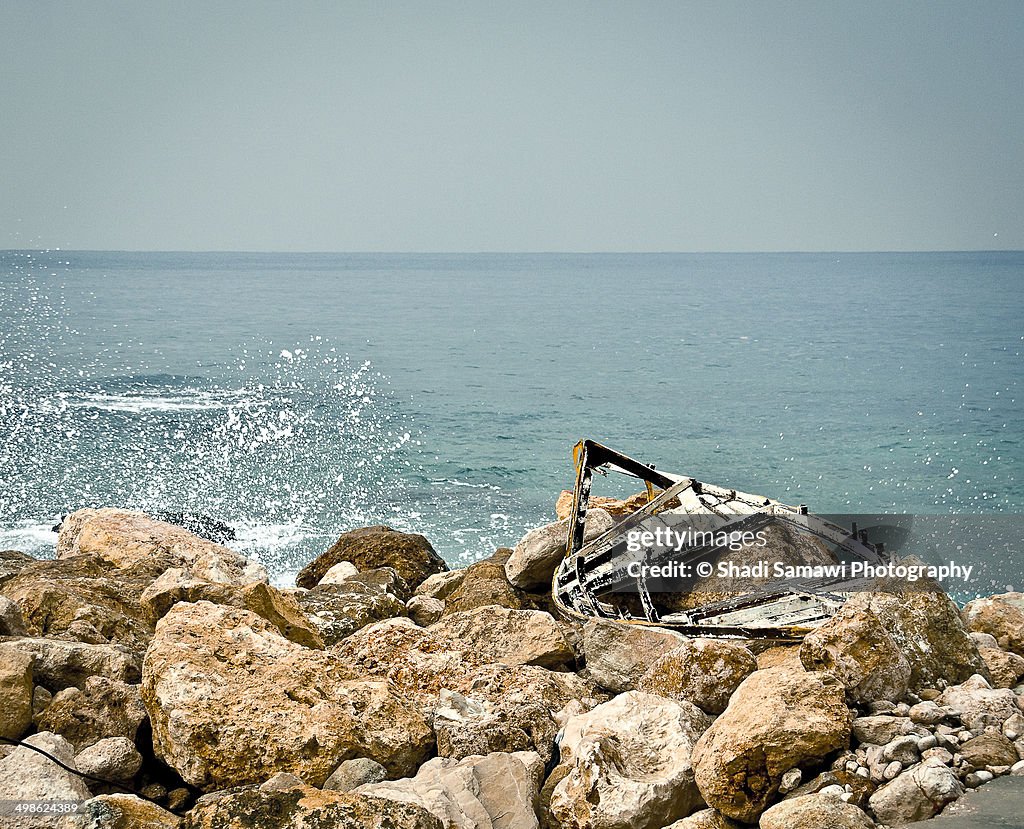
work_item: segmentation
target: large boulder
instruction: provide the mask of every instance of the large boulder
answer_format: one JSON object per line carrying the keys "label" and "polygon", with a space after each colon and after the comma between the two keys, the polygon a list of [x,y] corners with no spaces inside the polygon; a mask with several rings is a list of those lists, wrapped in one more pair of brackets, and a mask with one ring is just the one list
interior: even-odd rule
{"label": "large boulder", "polygon": [[[528,590],[549,587],[554,571],[567,552],[569,520],[560,521],[531,530],[516,545],[504,566],[507,578],[513,586]],[[585,541],[590,541],[613,527],[615,522],[609,513],[602,509],[592,509],[587,512],[585,528]]]}
{"label": "large boulder", "polygon": [[851,729],[852,715],[846,704],[843,686],[828,674],[806,672],[781,667],[755,671],[737,689],[725,710],[697,743],[693,757],[697,784],[708,805],[741,822],[752,823],[769,806],[779,790],[783,775],[792,769],[810,770],[832,752],[847,746]]}
{"label": "large boulder", "polygon": [[182,820],[176,815],[151,802],[134,795],[124,794],[107,794],[95,797],[83,803],[79,813],[84,819],[83,829],[140,829],[179,829]]}
{"label": "large boulder", "polygon": [[143,760],[133,741],[125,737],[110,737],[103,739],[79,752],[75,758],[75,764],[79,771],[96,778],[115,781],[129,781],[137,774],[141,767]]}
{"label": "large boulder", "polygon": [[0,595],[0,637],[9,636],[21,637],[29,634],[20,606],[15,602],[5,596]]}
{"label": "large boulder", "polygon": [[202,796],[185,818],[181,829],[443,829],[443,824],[427,810],[413,803],[401,803],[360,794],[318,790],[295,779],[290,785],[283,783],[241,787]]}
{"label": "large boulder", "polygon": [[830,672],[843,684],[851,701],[858,704],[879,700],[900,701],[907,694],[911,675],[911,664],[903,650],[872,610],[855,601],[851,601],[829,620],[805,636],[799,651],[802,664],[808,670],[822,670]]}
{"label": "large boulder", "polygon": [[628,624],[606,620],[590,620],[584,626],[583,648],[588,672],[591,678],[600,685],[614,692],[622,692],[634,689],[641,678],[658,659],[687,642],[686,638],[675,632],[661,628]]}
{"label": "large boulder", "polygon": [[0,587],[8,580],[19,573],[22,569],[36,561],[34,558],[22,552],[13,550],[2,550],[0,553]]}
{"label": "large boulder", "polygon": [[349,561],[361,571],[385,567],[392,567],[404,581],[410,590],[414,589],[430,575],[446,571],[448,567],[423,535],[400,532],[386,526],[379,525],[358,529],[342,534],[330,548],[301,570],[296,579],[297,586],[310,589],[316,586],[324,575],[335,565],[343,561]]}
{"label": "large boulder", "polygon": [[176,604],[160,622],[143,666],[143,698],[151,718],[155,752],[190,784],[208,790],[258,782],[278,771],[286,771],[319,786],[342,760],[362,755],[378,761],[393,775],[409,774],[428,754],[434,738],[424,719],[408,702],[392,694],[385,682],[357,678],[355,673],[331,653],[304,648],[288,640],[262,617],[242,609],[202,602]]}
{"label": "large boulder", "polygon": [[122,738],[134,742],[147,715],[138,685],[131,685],[101,676],[92,676],[85,681],[82,688],[70,687],[58,692],[37,720],[39,729],[59,734],[74,745],[77,752],[108,738]]}
{"label": "large boulder", "polygon": [[531,610],[514,610],[494,605],[489,605],[449,615],[430,627],[429,631],[440,640],[457,644],[457,649],[475,652],[483,661],[514,665],[536,665],[552,669],[564,668],[574,662],[575,654],[558,623],[547,612]]}
{"label": "large boulder", "polygon": [[1020,711],[1017,697],[1011,689],[995,689],[980,675],[974,675],[960,685],[947,687],[936,701],[941,706],[947,706],[957,711],[964,726],[973,732],[980,732],[991,726],[1000,728],[1005,721]]}
{"label": "large boulder", "polygon": [[639,690],[693,703],[709,714],[718,714],[724,711],[732,694],[742,681],[757,668],[756,659],[746,647],[729,641],[709,639],[692,639],[657,659],[636,683]]}
{"label": "large boulder", "polygon": [[829,794],[815,793],[787,799],[769,808],[761,815],[759,823],[760,829],[842,829],[874,829],[876,824],[864,811],[836,796]]}
{"label": "large boulder", "polygon": [[1011,592],[973,600],[966,605],[961,613],[969,631],[989,634],[995,638],[1000,648],[1010,651],[1020,656],[1024,656],[1024,593]]}
{"label": "large boulder", "polygon": [[564,829],[579,827],[601,827],[605,829],[655,829],[693,812],[702,802],[695,782],[691,756],[695,744],[712,720],[692,704],[670,700],[655,695],[634,691],[623,694],[586,712],[568,719],[559,742],[561,759],[550,780],[557,782],[551,792],[548,808],[553,824]]}
{"label": "large boulder", "polygon": [[406,615],[406,609],[398,594],[391,592],[386,585],[371,579],[368,574],[358,574],[339,583],[327,584],[323,582],[311,589],[297,594],[296,600],[325,643],[329,646],[338,642],[368,624],[385,619]]}
{"label": "large boulder", "polygon": [[913,821],[925,820],[935,815],[946,805],[962,795],[965,790],[953,771],[936,758],[929,758],[907,770],[880,788],[870,797],[869,804],[879,823],[894,826],[900,826]]}
{"label": "large boulder", "polygon": [[532,602],[529,596],[509,582],[505,570],[505,564],[513,551],[502,547],[488,558],[474,563],[462,571],[463,575],[457,586],[450,592],[445,600],[444,614],[456,613],[484,606],[497,605],[513,609],[519,609],[531,606]]}
{"label": "large boulder", "polygon": [[0,644],[0,737],[12,740],[19,739],[28,729],[32,723],[33,710],[32,705],[33,688],[32,661],[31,657],[21,651],[9,646]]}
{"label": "large boulder", "polygon": [[364,785],[356,789],[354,793],[421,807],[437,817],[446,829],[536,829],[538,825],[536,811],[539,792],[544,773],[544,764],[534,752],[494,753],[457,760],[439,757],[426,762],[412,778]]}
{"label": "large boulder", "polygon": [[164,567],[184,567],[197,577],[211,582],[243,584],[255,581],[267,581],[267,574],[263,567],[228,548],[199,537],[178,526],[154,519],[142,513],[106,508],[80,510],[66,517],[60,529],[56,551],[57,559],[63,559],[90,554],[104,559],[119,568],[126,568],[140,562],[159,563]]}
{"label": "large boulder", "polygon": [[90,677],[99,676],[127,683],[138,683],[141,675],[141,666],[139,658],[124,646],[116,645],[92,644],[56,639],[31,637],[8,640],[9,646],[30,656],[33,661],[33,675],[35,683],[54,693],[69,687],[83,687]]}
{"label": "large boulder", "polygon": [[[14,801],[50,801],[81,802],[89,799],[91,795],[84,781],[78,776],[29,746],[51,755],[64,766],[74,769],[74,752],[70,744],[60,736],[47,732],[40,732],[27,738],[24,746],[18,747],[0,759],[0,803]],[[43,827],[69,827],[73,825],[71,819],[61,814],[45,815],[32,815],[26,816],[4,815],[4,829],[39,829]]]}
{"label": "large boulder", "polygon": [[434,714],[433,722],[439,756],[456,759],[498,752],[535,751],[545,764],[550,761],[559,727],[552,712],[543,704],[536,702],[510,704],[504,699],[496,701],[472,697],[442,688],[439,698],[439,706]]}
{"label": "large boulder", "polygon": [[979,652],[987,668],[993,687],[1006,688],[1011,688],[1016,686],[1024,674],[1024,658],[1015,653],[998,648],[984,647],[979,647]]}

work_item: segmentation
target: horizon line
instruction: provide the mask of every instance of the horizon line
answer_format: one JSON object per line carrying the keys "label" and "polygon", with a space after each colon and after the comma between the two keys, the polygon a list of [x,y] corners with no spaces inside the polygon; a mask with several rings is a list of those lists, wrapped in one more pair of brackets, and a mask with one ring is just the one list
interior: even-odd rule
{"label": "horizon line", "polygon": [[138,253],[165,254],[282,254],[305,255],[411,255],[435,256],[456,255],[705,255],[826,254],[860,255],[867,254],[926,254],[949,253],[1023,253],[1024,248],[959,248],[909,249],[776,249],[742,250],[709,249],[703,250],[396,250],[374,249],[364,250],[220,249],[166,248],[51,248],[2,248],[0,253]]}

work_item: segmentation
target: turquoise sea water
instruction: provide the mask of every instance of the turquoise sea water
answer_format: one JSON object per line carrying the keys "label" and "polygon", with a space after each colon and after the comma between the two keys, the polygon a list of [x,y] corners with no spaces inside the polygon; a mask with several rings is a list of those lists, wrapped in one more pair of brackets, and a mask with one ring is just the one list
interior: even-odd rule
{"label": "turquoise sea water", "polygon": [[222,518],[239,528],[239,544],[284,578],[346,529],[378,521],[425,533],[449,562],[466,562],[517,540],[527,528],[551,519],[556,494],[572,484],[571,445],[588,436],[666,468],[827,512],[1024,513],[1024,407],[1020,398],[1024,343],[1024,253],[595,255],[209,254],[50,251],[0,253],[0,544],[47,556],[55,538],[48,528],[65,511],[86,505],[187,509]]}

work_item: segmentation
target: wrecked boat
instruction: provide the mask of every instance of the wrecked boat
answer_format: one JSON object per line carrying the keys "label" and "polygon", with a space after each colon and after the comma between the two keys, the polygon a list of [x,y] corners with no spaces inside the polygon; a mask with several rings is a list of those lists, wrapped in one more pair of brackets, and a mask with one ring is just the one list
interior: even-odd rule
{"label": "wrecked boat", "polygon": [[[799,639],[835,614],[854,591],[867,588],[871,579],[852,575],[872,565],[883,565],[890,561],[882,544],[873,544],[855,526],[847,529],[810,513],[805,505],[792,506],[773,499],[699,481],[692,477],[663,471],[588,439],[573,447],[576,471],[566,553],[552,579],[552,598],[561,615],[579,621],[596,618],[669,628],[690,636],[737,637],[786,641]],[[594,475],[613,472],[639,479],[647,488],[647,502],[595,538],[587,538],[586,521]]]}

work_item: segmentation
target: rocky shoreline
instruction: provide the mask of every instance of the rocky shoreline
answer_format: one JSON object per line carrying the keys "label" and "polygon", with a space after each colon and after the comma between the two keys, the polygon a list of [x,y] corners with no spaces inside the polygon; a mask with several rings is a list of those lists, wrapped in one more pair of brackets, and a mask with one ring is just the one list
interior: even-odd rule
{"label": "rocky shoreline", "polygon": [[[1024,775],[1024,594],[1003,594],[958,607],[941,591],[859,593],[839,614],[796,646],[686,638],[672,631],[595,621],[580,626],[553,617],[547,586],[564,549],[567,523],[558,520],[463,570],[450,571],[424,537],[375,526],[348,532],[298,575],[296,589],[273,588],[261,566],[218,544],[139,513],[105,509],[73,512],[61,527],[55,560],[39,561],[14,551],[0,552],[0,738],[0,800],[4,826],[211,829],[290,827],[372,827],[383,829],[715,829],[756,825],[766,829],[897,826],[931,817],[969,790],[1002,775]],[[588,514],[588,533],[602,532],[627,505],[610,502]],[[75,803],[74,814],[24,812],[40,802]]]}

